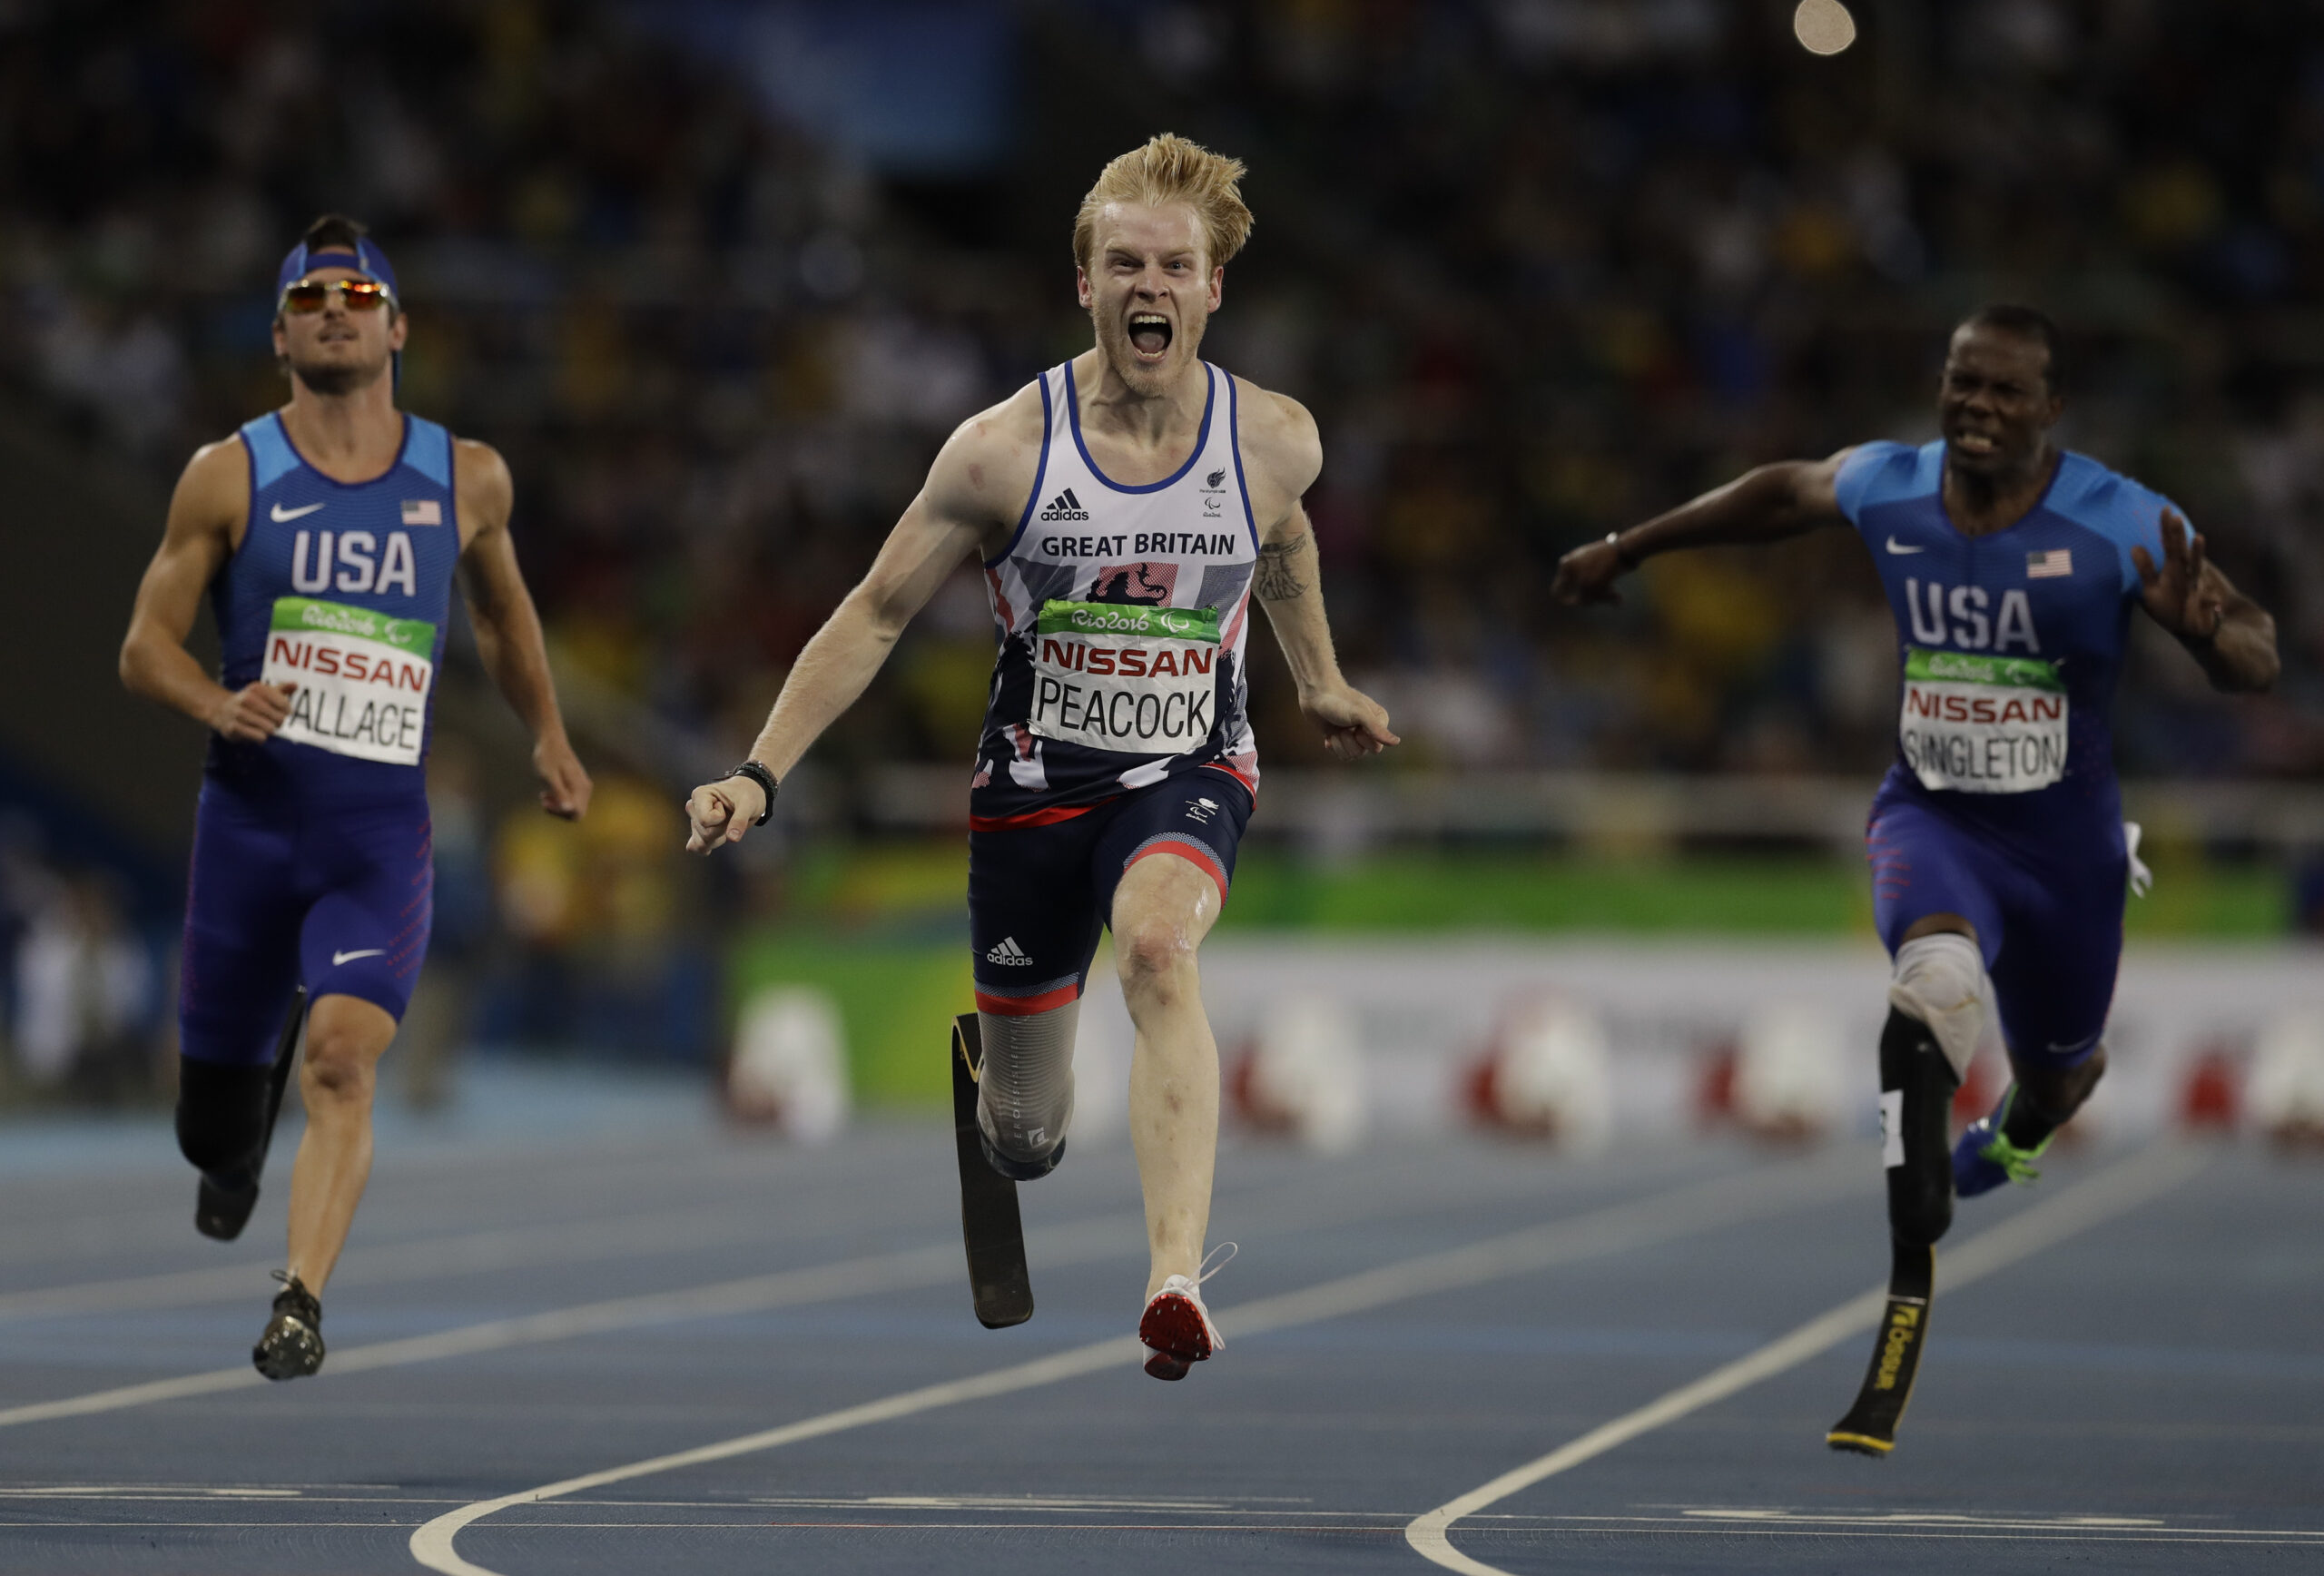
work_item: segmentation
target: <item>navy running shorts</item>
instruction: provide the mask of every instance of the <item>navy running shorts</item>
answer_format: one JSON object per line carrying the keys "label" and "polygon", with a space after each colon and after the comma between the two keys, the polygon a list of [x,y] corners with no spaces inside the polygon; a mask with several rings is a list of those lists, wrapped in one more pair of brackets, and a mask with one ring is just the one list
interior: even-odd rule
{"label": "navy running shorts", "polygon": [[1913,923],[1935,913],[1956,913],[1973,923],[1994,989],[2004,1041],[2014,1061],[2032,1066],[2073,1067],[2093,1054],[2105,1031],[2122,951],[2129,861],[2115,822],[2112,838],[2038,858],[1974,830],[1912,794],[1882,793],[1866,832],[1878,934],[1892,955]]}
{"label": "navy running shorts", "polygon": [[256,795],[212,777],[204,782],[198,810],[184,934],[180,1002],[181,1051],[196,1059],[240,1066],[271,1061],[294,986],[303,982],[311,997],[340,993],[370,1001],[400,1021],[427,949],[431,922],[433,872],[430,815],[425,796],[339,803],[271,794]]}
{"label": "navy running shorts", "polygon": [[1254,799],[1241,783],[1223,771],[1196,770],[1108,800],[1066,820],[970,832],[969,897],[976,1005],[981,1012],[1020,1017],[1078,1000],[1120,880],[1134,862],[1163,853],[1187,859],[1213,879],[1224,901]]}

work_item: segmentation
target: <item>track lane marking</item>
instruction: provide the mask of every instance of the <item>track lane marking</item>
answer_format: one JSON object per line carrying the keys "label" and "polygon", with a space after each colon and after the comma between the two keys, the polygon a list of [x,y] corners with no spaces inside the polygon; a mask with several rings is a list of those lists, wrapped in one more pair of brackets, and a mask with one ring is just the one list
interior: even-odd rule
{"label": "track lane marking", "polygon": [[[940,1244],[667,1292],[631,1295],[331,1351],[327,1370],[333,1376],[688,1319],[725,1316],[940,1284],[961,1274],[960,1246]],[[269,1382],[246,1364],[0,1409],[0,1428],[114,1411],[264,1385]],[[1049,1250],[1050,1262],[1067,1262],[1121,1248],[1126,1235],[1143,1224],[1127,1215],[1064,1228],[1068,1239]]]}
{"label": "track lane marking", "polygon": [[[584,1218],[536,1226],[517,1225],[350,1248],[332,1279],[333,1286],[384,1284],[520,1267],[581,1263],[633,1254],[756,1244],[776,1248],[802,1240],[798,1235],[767,1232],[763,1216],[704,1220],[701,1209],[674,1207],[598,1221]],[[280,1257],[0,1293],[0,1322],[91,1313],[109,1314],[232,1300],[264,1289],[266,1272],[280,1266]],[[1270,1186],[1223,1190],[1218,1207],[1228,1209],[1254,1192],[1278,1199],[1285,1188]],[[1411,1213],[1474,1205],[1474,1197],[1422,1199]],[[824,1211],[819,1211],[815,1236],[844,1235]],[[132,1218],[148,1218],[150,1211],[136,1211]]]}
{"label": "track lane marking", "polygon": [[[1797,1365],[1876,1325],[1886,1305],[1886,1283],[1820,1314],[1777,1340],[1416,1518],[1405,1530],[1406,1542],[1430,1561],[1466,1576],[1512,1576],[1454,1548],[1448,1538],[1451,1525],[1501,1500]],[[1940,1291],[1962,1287],[2095,1226],[2114,1218],[2189,1180],[2208,1164],[2209,1155],[2195,1148],[2164,1144],[2141,1152],[1968,1239],[1941,1261]]]}
{"label": "track lane marking", "polygon": [[[1453,1248],[1428,1254],[1226,1309],[1218,1316],[1238,1339],[1383,1306],[1412,1296],[1468,1287],[1593,1256],[1649,1246],[1718,1226],[1787,1212],[1870,1189],[1877,1177],[1866,1174],[1865,1155],[1851,1146],[1844,1159],[1777,1165],[1715,1177]],[[589,1473],[471,1504],[437,1518],[413,1532],[409,1545],[417,1562],[445,1576],[500,1576],[458,1554],[454,1542],[461,1530],[502,1510],[569,1496],[590,1489],[758,1453],[947,1407],[1064,1382],[1143,1359],[1136,1335],[1123,1335],[980,1374],[932,1384],[745,1435]]]}
{"label": "track lane marking", "polygon": [[[720,1316],[943,1283],[958,1271],[960,1249],[957,1243],[656,1294],[619,1298],[332,1352],[326,1373],[334,1375],[694,1317]],[[0,1410],[0,1428],[113,1411],[253,1387],[261,1382],[254,1369],[235,1366]],[[1276,1207],[1244,1227],[1247,1236],[1283,1227],[1288,1219],[1304,1231],[1424,1215],[1473,1201],[1433,1197],[1411,1207],[1409,1197],[1384,1210],[1339,1180],[1328,1187],[1323,1210]],[[1143,1215],[1122,1212],[1037,1228],[1028,1237],[1048,1265],[1073,1264],[1133,1251],[1144,1227]],[[905,1256],[927,1255],[916,1276],[794,1296],[792,1281],[854,1268],[874,1270]],[[1270,1184],[1229,1193],[1230,1200],[1253,1192],[1280,1201],[1285,1193],[1307,1191]]]}
{"label": "track lane marking", "polygon": [[[763,1534],[771,1530],[805,1532],[923,1532],[935,1531],[1096,1533],[1155,1532],[1232,1535],[1243,1540],[1254,1532],[1393,1539],[1398,1525],[1390,1519],[1376,1525],[1226,1525],[1196,1523],[918,1522],[557,1522],[555,1530],[601,1532],[699,1533],[734,1530]],[[2227,1538],[2194,1531],[2164,1534],[2026,1537],[2024,1533],[1984,1533],[1941,1531],[1875,1532],[1748,1530],[1730,1535],[1763,1538],[1860,1540],[1869,1537],[1921,1542],[1982,1542],[2068,1545],[2133,1543],[2253,1548],[2276,1546],[2316,1549],[2315,1534],[2292,1532]],[[118,1520],[11,1520],[10,1528],[147,1531],[261,1531],[279,1535],[289,1530],[381,1530],[379,1520],[320,1520],[247,1522],[122,1519]],[[1658,1537],[1728,1535],[1708,1528],[1636,1529],[1635,1535]],[[1608,1529],[1590,1528],[1592,1535],[1607,1536]]]}
{"label": "track lane marking", "polygon": [[[335,1285],[370,1285],[480,1272],[575,1263],[665,1250],[674,1252],[753,1243],[780,1244],[780,1237],[769,1236],[763,1218],[704,1219],[701,1210],[672,1209],[632,1216],[598,1224],[579,1220],[545,1226],[508,1226],[403,1242],[350,1253],[332,1280]],[[0,1320],[51,1317],[81,1313],[112,1313],[195,1305],[246,1296],[263,1287],[268,1271],[281,1264],[279,1256],[230,1265],[0,1293]]]}

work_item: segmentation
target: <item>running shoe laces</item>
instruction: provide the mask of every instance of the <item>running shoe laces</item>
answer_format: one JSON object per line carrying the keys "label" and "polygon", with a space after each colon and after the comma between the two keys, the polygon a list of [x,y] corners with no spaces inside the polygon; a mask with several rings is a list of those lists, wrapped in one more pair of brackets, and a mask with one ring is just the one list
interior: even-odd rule
{"label": "running shoe laces", "polygon": [[2029,1148],[2022,1148],[2011,1142],[1996,1125],[1993,1137],[1977,1150],[1981,1157],[2000,1167],[2013,1184],[2027,1185],[2038,1180],[2042,1173],[2032,1163],[2044,1153],[2054,1134]]}
{"label": "running shoe laces", "polygon": [[1224,1339],[1210,1318],[1200,1294],[1200,1285],[1223,1269],[1239,1252],[1238,1244],[1223,1243],[1203,1260],[1195,1277],[1173,1274],[1148,1302],[1139,1325],[1139,1339],[1149,1350],[1144,1369],[1152,1376],[1167,1382],[1185,1378],[1193,1363],[1204,1360],[1225,1346]]}
{"label": "running shoe laces", "polygon": [[2039,1179],[2042,1172],[2031,1163],[2040,1158],[2056,1135],[2054,1130],[2031,1148],[2020,1148],[2006,1138],[2004,1125],[2018,1091],[2014,1083],[2006,1093],[2001,1106],[1991,1119],[1992,1136],[1977,1151],[1981,1157],[2001,1167],[2013,1184],[2028,1185]]}

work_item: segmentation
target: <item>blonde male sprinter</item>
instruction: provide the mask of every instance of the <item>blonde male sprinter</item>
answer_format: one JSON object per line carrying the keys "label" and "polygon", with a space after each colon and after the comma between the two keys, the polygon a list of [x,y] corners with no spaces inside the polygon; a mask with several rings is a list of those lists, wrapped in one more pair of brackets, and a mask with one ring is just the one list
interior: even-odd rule
{"label": "blonde male sprinter", "polygon": [[1397,743],[1384,709],[1342,678],[1326,626],[1314,540],[1300,499],[1321,468],[1318,432],[1305,409],[1199,360],[1199,343],[1253,220],[1237,192],[1242,163],[1167,133],[1109,163],[1082,202],[1073,235],[1078,299],[1094,321],[1095,346],[957,429],[862,582],[803,650],[745,764],[690,798],[691,849],[707,853],[766,820],[773,786],[864,689],[907,622],[971,549],[983,565],[1000,645],[970,793],[970,918],[984,1059],[977,1117],[990,1163],[1019,1181],[1047,1175],[1061,1157],[1073,1103],[1071,1060],[1078,1001],[1102,925],[1110,924],[1136,1039],[1129,1102],[1152,1258],[1140,1334],[1153,1376],[1177,1380],[1223,1344],[1198,1292],[1216,1151],[1219,1078],[1216,1048],[1199,998],[1196,952],[1224,903],[1259,773],[1246,703],[1245,652],[1253,596],[1265,607],[1298,687],[1298,703],[1336,758],[1350,761]]}
{"label": "blonde male sprinter", "polygon": [[[375,1069],[408,1003],[428,944],[432,910],[431,827],[422,768],[454,576],[459,575],[486,668],[532,733],[544,809],[570,819],[586,812],[592,784],[566,740],[547,665],[540,627],[510,544],[511,478],[497,452],[396,409],[391,368],[409,330],[389,260],[355,221],[327,215],[286,256],[278,273],[274,346],[291,385],[289,403],[194,454],[172,497],[163,540],[142,582],[120,663],[124,684],[211,728],[190,878],[180,1005],[182,1054],[177,1131],[182,1153],[201,1170],[196,1226],[222,1240],[238,1236],[255,1203],[281,1081],[271,1060],[298,985],[311,998],[300,1086],[308,1121],[292,1171],[285,1282],[252,1356],[259,1370],[277,1381],[313,1374],[324,1358],[320,1300],[369,1177]],[[206,674],[183,645],[206,592],[221,628],[222,683]]]}

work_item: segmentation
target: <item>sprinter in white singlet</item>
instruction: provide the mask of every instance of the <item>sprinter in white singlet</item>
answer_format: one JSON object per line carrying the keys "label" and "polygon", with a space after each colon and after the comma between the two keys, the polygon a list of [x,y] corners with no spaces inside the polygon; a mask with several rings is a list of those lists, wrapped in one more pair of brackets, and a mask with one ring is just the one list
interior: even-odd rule
{"label": "sprinter in white singlet", "polygon": [[1246,707],[1244,655],[1254,597],[1266,611],[1309,717],[1336,759],[1353,760],[1398,743],[1382,707],[1345,684],[1332,650],[1304,495],[1321,469],[1319,437],[1305,409],[1199,360],[1200,340],[1253,220],[1236,191],[1242,164],[1167,133],[1109,163],[1081,204],[1074,236],[1078,300],[1095,323],[1095,346],[956,430],[863,580],[803,650],[749,757],[734,773],[692,794],[689,849],[708,853],[765,821],[773,785],[864,689],[909,619],[971,550],[984,566],[1000,643],[971,792],[970,911],[984,1059],[978,1116],[989,1161],[1018,1180],[1046,1175],[1061,1156],[1072,1108],[1071,1059],[1078,1003],[1102,927],[1110,926],[1137,1039],[1129,1099],[1152,1256],[1140,1331],[1152,1375],[1177,1380],[1223,1344],[1199,1295],[1216,1147],[1219,1088],[1217,1051],[1200,1001],[1195,954],[1224,903],[1259,774]]}

